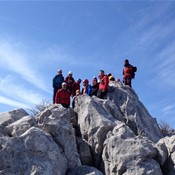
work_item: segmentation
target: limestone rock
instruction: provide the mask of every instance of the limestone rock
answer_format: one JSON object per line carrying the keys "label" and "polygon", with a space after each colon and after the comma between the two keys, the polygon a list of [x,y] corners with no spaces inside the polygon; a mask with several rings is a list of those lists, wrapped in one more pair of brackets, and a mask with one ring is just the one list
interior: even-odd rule
{"label": "limestone rock", "polygon": [[163,143],[161,142],[165,143],[165,144],[168,149],[168,153],[170,154],[174,152],[175,152],[175,134],[174,136],[162,138],[159,142],[159,143]]}
{"label": "limestone rock", "polygon": [[20,136],[22,134],[32,127],[34,126],[37,127],[37,122],[35,118],[30,116],[27,116],[23,117],[15,122],[7,126],[6,129],[7,135],[10,135],[14,137]]}
{"label": "limestone rock", "polygon": [[7,136],[8,132],[7,134],[6,130],[7,132],[6,127],[7,126],[12,123],[22,118],[23,117],[28,115],[28,113],[23,109],[17,109],[12,111],[0,113],[0,137]]}
{"label": "limestone rock", "polygon": [[23,109],[19,109],[15,110],[7,112],[0,113],[0,125],[6,126],[20,119],[25,116],[30,115]]}
{"label": "limestone rock", "polygon": [[160,166],[156,160],[157,152],[157,150],[153,147],[151,143],[145,139],[144,138],[134,137],[134,133],[124,124],[119,124],[121,125],[118,125],[114,128],[112,133],[108,134],[108,138],[106,139],[104,143],[103,156],[102,156],[104,163],[105,174],[108,175],[145,175],[145,174],[150,175],[162,175],[162,172]]}
{"label": "limestone rock", "polygon": [[164,170],[164,174],[169,175],[174,175],[175,173],[175,134],[174,136],[162,138],[158,143],[164,143],[166,146],[168,150],[168,158],[167,158],[163,168]]}
{"label": "limestone rock", "polygon": [[156,144],[152,145],[157,149],[158,154],[157,155],[157,160],[162,167],[168,158],[168,150],[165,143],[160,140],[160,142],[159,140]]}
{"label": "limestone rock", "polygon": [[0,170],[1,174],[7,175],[28,174],[36,175],[40,174],[45,175],[63,175],[66,173],[67,167],[67,160],[61,149],[58,146],[53,140],[51,136],[45,132],[37,128],[32,127],[32,128],[27,131],[22,135],[19,137],[10,138],[6,137],[1,137],[0,140]]}
{"label": "limestone rock", "polygon": [[70,122],[71,118],[74,113],[72,109],[67,109],[63,107],[61,106],[63,105],[53,105],[44,110],[43,112],[39,113],[36,117],[38,121],[41,128],[51,134],[53,138],[55,141],[65,154],[68,160],[68,169],[72,169],[77,166],[79,166],[81,165],[78,153],[76,142],[75,133],[71,123]]}
{"label": "limestone rock", "polygon": [[80,166],[76,168],[70,173],[67,175],[103,175],[103,173],[98,170],[97,169],[93,167],[87,166],[83,165],[85,166]]}
{"label": "limestone rock", "polygon": [[34,175],[103,175],[166,175],[175,175],[175,136],[163,138],[157,123],[150,115],[144,106],[139,100],[134,90],[119,83],[110,83],[109,92],[108,90],[107,99],[100,99],[95,96],[91,97],[87,95],[81,95],[75,98],[75,106],[74,110],[70,108],[66,109],[60,105],[51,105],[34,117],[30,117],[24,110],[20,109],[4,113],[0,113],[0,174],[9,175],[29,174]]}
{"label": "limestone rock", "polygon": [[90,147],[87,141],[81,138],[78,138],[77,136],[77,145],[80,158],[81,162],[82,165],[86,165],[91,166],[93,165],[93,159],[91,153]]}
{"label": "limestone rock", "polygon": [[163,137],[162,133],[161,133],[158,125],[155,118],[152,118],[145,107],[140,101],[138,97],[133,89],[127,86],[122,86],[120,85],[116,82],[111,82],[110,84],[109,91],[107,95],[107,98],[115,103],[116,106],[121,109],[123,115],[126,121],[126,124],[132,129],[135,134],[136,135],[140,135],[145,136],[152,140],[152,141],[156,142],[161,138]]}
{"label": "limestone rock", "polygon": [[103,148],[103,143],[106,138],[106,135],[109,131],[113,129],[115,125],[120,121],[118,120],[124,121],[122,117],[122,115],[120,109],[115,106],[111,101],[106,100],[102,100],[95,97],[92,97],[92,98],[87,95],[81,95],[76,98],[75,102],[75,106],[74,110],[78,113],[78,123],[80,127],[81,134],[83,139],[87,140],[87,141],[91,147],[92,151],[93,158],[95,161],[96,166],[100,166],[98,165],[101,164],[101,155]]}

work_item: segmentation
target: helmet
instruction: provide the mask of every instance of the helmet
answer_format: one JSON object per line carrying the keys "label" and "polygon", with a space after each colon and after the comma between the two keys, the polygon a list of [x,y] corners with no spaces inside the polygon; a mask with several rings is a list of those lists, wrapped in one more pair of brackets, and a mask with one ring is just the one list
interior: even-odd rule
{"label": "helmet", "polygon": [[110,73],[108,73],[108,77],[112,76],[112,74]]}
{"label": "helmet", "polygon": [[81,79],[79,79],[81,78],[77,79],[77,81],[81,83]]}
{"label": "helmet", "polygon": [[85,80],[84,78],[83,83],[88,84],[89,82],[86,78]]}
{"label": "helmet", "polygon": [[93,79],[94,80],[97,82],[97,77],[94,76]]}
{"label": "helmet", "polygon": [[58,69],[58,72],[62,73],[62,70],[60,69]]}
{"label": "helmet", "polygon": [[68,74],[70,75],[71,74],[72,75],[73,74],[72,71],[69,71]]}
{"label": "helmet", "polygon": [[115,81],[115,78],[111,75],[109,78],[109,80],[114,81]]}
{"label": "helmet", "polygon": [[63,81],[62,86],[66,86],[68,85],[64,82]]}

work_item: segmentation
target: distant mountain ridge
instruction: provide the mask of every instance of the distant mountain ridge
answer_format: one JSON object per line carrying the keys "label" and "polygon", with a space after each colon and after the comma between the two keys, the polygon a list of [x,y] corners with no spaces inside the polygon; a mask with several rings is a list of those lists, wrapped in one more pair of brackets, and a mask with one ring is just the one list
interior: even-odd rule
{"label": "distant mountain ridge", "polygon": [[80,95],[75,98],[75,108],[66,109],[59,105],[50,105],[43,111],[39,113],[34,117],[29,116],[27,112],[21,108],[10,112],[0,113],[0,174],[7,175],[36,175],[40,174],[45,175],[171,175],[175,174],[175,141],[174,143],[175,136],[167,137],[163,137],[159,127],[155,118],[151,117],[148,111],[140,101],[134,90],[117,82],[110,82],[107,99],[100,99],[94,96],[90,97],[87,95]]}

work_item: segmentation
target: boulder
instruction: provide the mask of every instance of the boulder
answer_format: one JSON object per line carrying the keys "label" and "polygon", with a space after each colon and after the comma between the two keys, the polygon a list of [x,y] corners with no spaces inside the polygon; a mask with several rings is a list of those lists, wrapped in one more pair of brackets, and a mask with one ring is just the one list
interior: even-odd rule
{"label": "boulder", "polygon": [[74,129],[71,123],[70,122],[72,117],[74,117],[74,112],[71,108],[67,109],[63,107],[61,107],[63,106],[59,104],[57,105],[53,105],[47,108],[42,112],[37,115],[36,118],[39,124],[40,128],[41,128],[51,134],[54,140],[64,153],[68,161],[68,165],[67,166],[70,170],[76,167],[81,165],[81,164],[77,148],[75,133]]}
{"label": "boulder", "polygon": [[18,120],[25,116],[26,116],[30,115],[23,109],[17,109],[12,111],[0,113],[0,137],[7,136],[8,133],[6,131],[6,126],[10,125],[9,124],[13,123]]}
{"label": "boulder", "polygon": [[91,147],[93,159],[96,166],[97,167],[99,167],[101,163],[101,156],[103,148],[103,142],[105,141],[107,133],[114,128],[114,127],[119,121],[120,120],[124,122],[120,109],[116,107],[114,103],[108,100],[102,100],[94,96],[92,98],[87,95],[80,95],[82,96],[78,96],[75,100],[75,106],[74,110],[77,112],[78,116],[78,124],[80,127],[80,131],[83,139],[85,139]]}
{"label": "boulder", "polygon": [[30,116],[26,116],[24,117],[23,117],[15,122],[7,126],[6,127],[6,134],[9,136],[15,137],[19,136],[25,132],[29,129],[34,126],[35,127],[37,127],[37,122],[35,118]]}
{"label": "boulder", "polygon": [[157,142],[160,138],[164,137],[163,136],[157,123],[156,119],[152,117],[151,116],[145,107],[140,101],[137,95],[133,89],[128,86],[123,86],[117,82],[110,82],[109,91],[106,98],[114,102],[117,107],[121,109],[123,117],[125,118],[126,122],[126,123],[132,130],[135,134],[136,135],[141,135],[146,137],[150,139],[155,142]]}
{"label": "boulder", "polygon": [[158,143],[160,144],[160,143],[162,144],[163,142],[166,146],[168,151],[168,158],[167,158],[165,163],[163,167],[164,173],[164,174],[169,175],[174,175],[175,173],[175,135],[172,135],[174,136],[162,138]]}
{"label": "boulder", "polygon": [[139,175],[162,175],[162,173],[161,168],[159,164],[156,160],[157,155],[157,151],[152,145],[149,141],[144,138],[136,137],[135,136],[133,132],[129,127],[124,124],[120,124],[115,127],[112,132],[108,133],[108,138],[105,140],[104,145],[103,153],[102,157],[104,162],[104,166],[105,174],[108,175],[134,175],[138,174]]}
{"label": "boulder", "polygon": [[20,119],[25,116],[30,115],[23,109],[17,109],[12,111],[0,113],[0,125],[6,126]]}
{"label": "boulder", "polygon": [[77,137],[77,144],[79,155],[81,162],[82,165],[86,165],[91,166],[93,165],[93,159],[91,153],[90,146],[86,140],[79,137]]}
{"label": "boulder", "polygon": [[1,137],[0,140],[0,170],[1,174],[9,175],[26,174],[39,175],[37,174],[48,175],[63,175],[66,173],[67,167],[67,159],[61,148],[59,148],[57,144],[53,141],[52,137],[47,133],[38,128],[32,127],[22,135],[19,137]]}
{"label": "boulder", "polygon": [[152,145],[157,149],[157,154],[158,152],[157,156],[157,160],[162,167],[168,158],[168,151],[166,146],[165,143],[160,140],[155,144]]}

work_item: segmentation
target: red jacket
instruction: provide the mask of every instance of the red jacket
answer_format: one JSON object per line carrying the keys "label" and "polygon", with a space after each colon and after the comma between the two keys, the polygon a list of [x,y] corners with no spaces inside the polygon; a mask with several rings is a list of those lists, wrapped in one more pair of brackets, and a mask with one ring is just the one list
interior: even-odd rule
{"label": "red jacket", "polygon": [[132,67],[129,63],[128,65],[124,67],[123,72],[123,76],[124,78],[128,77],[132,77],[133,73],[133,65]]}
{"label": "red jacket", "polygon": [[73,77],[67,76],[65,80],[65,81],[67,84],[67,89],[71,91],[71,90],[75,90],[75,81]]}
{"label": "red jacket", "polygon": [[108,89],[109,81],[108,76],[107,75],[103,75],[102,79],[101,77],[101,82],[99,84],[99,90],[107,91],[106,90]]}
{"label": "red jacket", "polygon": [[65,80],[65,81],[67,84],[67,89],[73,97],[75,94],[75,81],[73,77],[69,76],[67,76]]}
{"label": "red jacket", "polygon": [[81,83],[77,82],[75,84],[75,90],[80,90],[80,84]]}
{"label": "red jacket", "polygon": [[69,91],[68,91],[64,89],[59,89],[56,94],[55,101],[55,103],[60,104],[65,104],[69,106],[70,106],[70,95]]}

